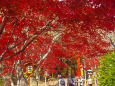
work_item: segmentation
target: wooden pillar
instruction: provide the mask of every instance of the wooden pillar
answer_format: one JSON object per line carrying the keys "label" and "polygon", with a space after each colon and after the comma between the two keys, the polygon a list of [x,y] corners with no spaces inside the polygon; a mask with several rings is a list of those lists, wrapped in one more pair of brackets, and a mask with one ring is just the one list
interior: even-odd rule
{"label": "wooden pillar", "polygon": [[53,72],[52,74],[52,79],[53,77]]}
{"label": "wooden pillar", "polygon": [[81,76],[81,72],[80,65],[80,57],[78,57],[77,59],[76,57],[77,65],[76,76],[79,76],[77,77]]}
{"label": "wooden pillar", "polygon": [[30,86],[30,75],[28,78],[28,86]]}

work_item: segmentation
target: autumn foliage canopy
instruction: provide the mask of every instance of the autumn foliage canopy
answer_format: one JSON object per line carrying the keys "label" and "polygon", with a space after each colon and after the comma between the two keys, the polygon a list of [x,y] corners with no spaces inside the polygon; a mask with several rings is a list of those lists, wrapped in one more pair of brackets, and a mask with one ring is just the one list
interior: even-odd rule
{"label": "autumn foliage canopy", "polygon": [[[109,51],[107,47],[111,44],[104,40],[106,39],[102,36],[109,31],[114,31],[115,25],[115,1],[113,0],[0,0],[0,61],[2,64],[6,64],[12,65],[15,61],[20,60],[22,64],[27,61],[32,60],[36,63],[47,53],[48,53],[47,58],[65,58],[70,60],[78,57],[85,58],[91,58],[101,56],[108,52]],[[57,36],[59,33],[60,34],[54,41],[53,38]],[[46,59],[51,62],[53,61],[51,60]]]}

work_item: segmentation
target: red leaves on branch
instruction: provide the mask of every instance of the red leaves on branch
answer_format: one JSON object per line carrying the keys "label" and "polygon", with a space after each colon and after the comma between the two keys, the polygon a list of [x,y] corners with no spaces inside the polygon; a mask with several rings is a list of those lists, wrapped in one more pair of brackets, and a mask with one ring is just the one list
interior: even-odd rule
{"label": "red leaves on branch", "polygon": [[62,48],[58,46],[53,46],[53,50],[52,48],[53,54],[57,57],[62,57],[66,56],[65,50]]}
{"label": "red leaves on branch", "polygon": [[99,62],[100,58],[91,58],[86,60],[85,58],[82,63],[84,69],[86,70],[94,68],[97,66],[101,65],[100,64]]}
{"label": "red leaves on branch", "polygon": [[63,68],[67,68],[67,65],[63,62],[62,62],[56,57],[51,55],[53,54],[50,53],[47,58],[48,59],[46,59],[40,64],[40,68],[47,69],[48,69],[49,74],[50,73],[54,73],[55,72],[56,74],[55,69],[55,68],[59,68],[57,67]]}
{"label": "red leaves on branch", "polygon": [[[46,53],[50,45],[53,46],[51,49],[52,52],[55,57],[66,58],[73,58],[77,56],[78,56],[82,58],[92,58],[94,57],[101,56],[107,52],[108,52],[107,48],[110,44],[103,40],[103,37],[99,31],[103,32],[104,31],[114,30],[115,26],[115,5],[114,0],[64,0],[60,1],[58,0],[0,0],[0,30],[4,27],[2,34],[0,34],[0,56],[2,56],[2,59],[8,56],[10,56],[14,54],[24,48],[27,43],[28,45],[20,54],[22,55],[17,54],[18,56],[13,57],[7,60],[5,60],[9,62],[8,64],[15,60],[21,60],[28,61],[32,59],[36,62]],[[60,32],[64,34],[62,35],[61,35],[60,39],[56,40],[54,44],[51,44],[52,39],[55,34],[56,33],[60,33]],[[6,16],[8,17],[7,21],[4,22],[3,20]],[[29,44],[28,44],[35,36],[36,38]],[[54,33],[52,34],[47,32],[50,30]],[[47,62],[51,62],[54,60],[47,60]],[[92,63],[90,64],[86,64],[90,67]],[[56,66],[55,64],[53,68]],[[53,58],[52,55],[51,58]],[[7,51],[6,53],[4,52]],[[1,57],[0,60],[1,62]]]}

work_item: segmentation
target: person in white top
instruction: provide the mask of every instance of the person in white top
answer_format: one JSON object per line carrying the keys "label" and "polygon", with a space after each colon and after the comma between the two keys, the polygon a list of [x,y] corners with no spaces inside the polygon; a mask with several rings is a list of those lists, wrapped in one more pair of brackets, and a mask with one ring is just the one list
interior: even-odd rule
{"label": "person in white top", "polygon": [[78,79],[78,86],[83,86],[83,78],[80,76]]}
{"label": "person in white top", "polygon": [[58,75],[58,80],[59,78],[58,82],[58,86],[65,86],[65,82],[62,77],[60,72]]}
{"label": "person in white top", "polygon": [[88,82],[88,86],[92,86],[92,82],[93,82],[91,77],[90,79],[89,77]]}

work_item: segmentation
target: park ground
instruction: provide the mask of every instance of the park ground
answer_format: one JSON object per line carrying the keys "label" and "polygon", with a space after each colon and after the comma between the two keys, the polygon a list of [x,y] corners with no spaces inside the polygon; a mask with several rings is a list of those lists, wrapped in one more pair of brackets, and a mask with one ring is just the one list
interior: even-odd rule
{"label": "park ground", "polygon": [[[46,85],[45,85],[45,81],[43,82],[44,81],[39,81],[39,82],[38,86],[55,86],[58,82],[58,79],[55,79],[47,81]],[[67,78],[64,78],[65,82],[65,86],[67,86]],[[31,82],[31,86],[35,86],[35,85],[34,81],[32,84]],[[92,86],[96,86],[94,84],[94,82]],[[87,84],[86,86],[88,86]],[[85,85],[84,84],[84,86],[85,86]]]}

